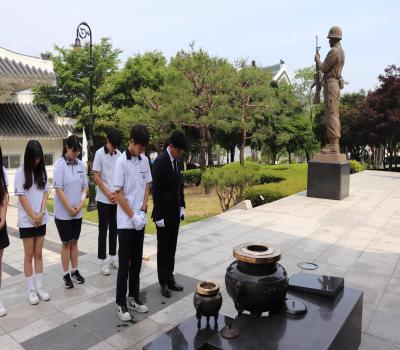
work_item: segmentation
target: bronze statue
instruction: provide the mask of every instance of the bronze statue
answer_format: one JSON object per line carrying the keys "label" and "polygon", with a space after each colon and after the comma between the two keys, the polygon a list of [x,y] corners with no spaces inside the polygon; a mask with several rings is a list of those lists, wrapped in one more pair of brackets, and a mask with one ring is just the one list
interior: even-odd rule
{"label": "bronze statue", "polygon": [[340,155],[339,140],[341,135],[340,130],[339,107],[340,91],[344,86],[344,81],[341,75],[345,60],[345,56],[340,41],[342,38],[342,30],[337,26],[335,26],[330,29],[327,37],[331,48],[323,62],[320,61],[320,56],[318,50],[315,56],[315,60],[318,70],[323,73],[322,86],[323,84],[325,114],[327,129],[327,135],[328,143],[325,147],[321,149],[321,154],[331,154]]}

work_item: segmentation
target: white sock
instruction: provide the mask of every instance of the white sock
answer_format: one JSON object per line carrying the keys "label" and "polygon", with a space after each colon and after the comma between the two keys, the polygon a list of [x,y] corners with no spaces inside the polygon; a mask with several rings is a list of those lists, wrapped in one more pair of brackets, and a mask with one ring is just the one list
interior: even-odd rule
{"label": "white sock", "polygon": [[30,277],[26,277],[26,281],[27,289],[28,292],[32,290],[34,290],[34,283],[33,276],[28,276]]}
{"label": "white sock", "polygon": [[102,259],[101,262],[101,266],[103,266],[107,265],[108,261],[108,259]]}
{"label": "white sock", "polygon": [[116,260],[116,255],[110,255],[109,258],[110,258],[110,262],[115,262]]}
{"label": "white sock", "polygon": [[67,271],[62,270],[64,271],[62,273],[64,274],[62,275],[63,277],[67,274],[69,274],[69,273],[68,269]]}
{"label": "white sock", "polygon": [[37,273],[39,274],[35,274],[35,276],[36,288],[38,289],[42,288],[42,273]]}
{"label": "white sock", "polygon": [[78,267],[74,268],[71,268],[71,274],[75,272],[77,269],[78,271]]}

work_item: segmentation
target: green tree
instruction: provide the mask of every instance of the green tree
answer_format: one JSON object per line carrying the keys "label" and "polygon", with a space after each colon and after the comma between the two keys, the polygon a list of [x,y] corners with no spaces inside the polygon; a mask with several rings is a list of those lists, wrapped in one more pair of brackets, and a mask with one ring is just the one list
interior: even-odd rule
{"label": "green tree", "polygon": [[171,60],[170,67],[180,73],[176,77],[174,84],[169,84],[166,92],[169,97],[169,110],[175,123],[181,127],[195,130],[198,134],[199,142],[200,168],[205,172],[206,166],[207,137],[209,143],[211,135],[210,130],[217,127],[229,117],[228,90],[233,68],[225,59],[210,56],[207,52],[201,49],[196,51],[192,43],[189,51],[180,51]]}
{"label": "green tree", "polygon": [[244,166],[244,149],[249,140],[255,139],[265,133],[266,126],[265,123],[265,115],[267,111],[276,108],[273,89],[270,84],[272,79],[271,74],[253,65],[249,65],[244,61],[240,61],[238,65],[235,76],[231,99],[233,107],[232,112],[237,116],[236,120],[238,124],[240,132],[240,141],[239,145],[240,155],[240,164]]}
{"label": "green tree", "polygon": [[[79,49],[66,48],[55,46],[55,53],[52,57],[55,72],[57,77],[55,85],[44,85],[34,89],[36,103],[44,104],[53,112],[61,116],[78,119],[78,126],[83,126],[87,124],[89,113],[89,79],[90,69],[88,66],[88,56],[89,44],[86,44],[83,48]],[[99,44],[93,44],[93,62],[94,66],[93,77],[93,88],[94,96],[96,96],[98,90],[108,76],[112,75],[118,68],[120,50],[112,47],[111,39],[106,38],[102,38]],[[99,119],[97,113],[104,114],[104,109],[94,107],[95,118],[95,131]]]}

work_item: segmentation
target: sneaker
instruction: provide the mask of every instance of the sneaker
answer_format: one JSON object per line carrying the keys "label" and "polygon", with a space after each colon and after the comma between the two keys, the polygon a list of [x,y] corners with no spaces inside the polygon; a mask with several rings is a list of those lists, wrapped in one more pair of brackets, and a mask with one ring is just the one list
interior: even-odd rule
{"label": "sneaker", "polygon": [[2,317],[6,315],[7,313],[6,309],[3,304],[3,303],[0,302],[0,317]]}
{"label": "sneaker", "polygon": [[101,274],[105,275],[109,275],[110,273],[109,265],[107,264],[103,264],[102,266],[101,264],[100,272],[101,270]]}
{"label": "sneaker", "polygon": [[126,322],[131,320],[132,319],[130,314],[127,308],[128,307],[122,306],[117,305],[118,307],[118,315],[121,320]]}
{"label": "sneaker", "polygon": [[147,313],[149,310],[148,306],[147,306],[142,302],[138,299],[132,298],[129,303],[129,304],[133,309],[135,311],[141,313]]}
{"label": "sneaker", "polygon": [[39,303],[39,299],[37,294],[35,290],[31,290],[29,291],[28,292],[28,300],[31,305],[35,305]]}
{"label": "sneaker", "polygon": [[41,287],[37,289],[37,292],[36,290],[38,296],[41,300],[46,301],[50,300],[50,296],[48,292],[42,287]]}
{"label": "sneaker", "polygon": [[75,270],[75,271],[71,273],[71,277],[74,282],[78,284],[83,284],[85,281],[85,279],[83,278],[79,272],[79,270]]}
{"label": "sneaker", "polygon": [[117,258],[112,258],[110,261],[110,262],[109,266],[114,269],[118,270],[119,267],[118,260]]}
{"label": "sneaker", "polygon": [[69,273],[68,273],[63,276],[63,282],[64,286],[66,289],[70,289],[74,287],[71,277]]}

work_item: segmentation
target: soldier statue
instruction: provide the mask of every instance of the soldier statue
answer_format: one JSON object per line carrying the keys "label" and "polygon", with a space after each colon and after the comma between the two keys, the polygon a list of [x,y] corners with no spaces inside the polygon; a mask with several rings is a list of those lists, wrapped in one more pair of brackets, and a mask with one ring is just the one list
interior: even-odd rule
{"label": "soldier statue", "polygon": [[340,42],[342,38],[342,30],[337,26],[335,26],[330,29],[327,37],[331,48],[323,62],[320,61],[320,56],[318,50],[315,56],[315,60],[317,68],[323,75],[322,86],[323,84],[324,105],[327,130],[327,134],[328,144],[320,150],[322,154],[340,154],[339,140],[341,135],[340,130],[339,107],[340,91],[344,86],[344,81],[341,75],[345,60],[344,52]]}

